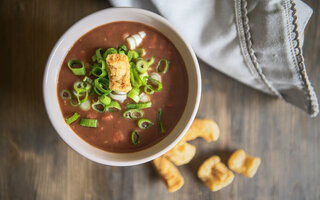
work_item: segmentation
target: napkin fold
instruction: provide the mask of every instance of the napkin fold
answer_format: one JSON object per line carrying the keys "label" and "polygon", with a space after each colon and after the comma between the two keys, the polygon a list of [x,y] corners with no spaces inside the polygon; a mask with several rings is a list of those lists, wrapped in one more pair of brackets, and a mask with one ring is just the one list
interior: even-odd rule
{"label": "napkin fold", "polygon": [[271,95],[276,96],[302,109],[312,116],[317,116],[319,109],[317,97],[307,75],[302,52],[302,47],[304,39],[304,30],[313,12],[311,8],[300,0],[200,0],[196,1],[176,0],[110,0],[114,6],[121,6],[143,8],[160,14],[169,20],[183,37],[191,44],[198,57],[209,65],[247,85]]}

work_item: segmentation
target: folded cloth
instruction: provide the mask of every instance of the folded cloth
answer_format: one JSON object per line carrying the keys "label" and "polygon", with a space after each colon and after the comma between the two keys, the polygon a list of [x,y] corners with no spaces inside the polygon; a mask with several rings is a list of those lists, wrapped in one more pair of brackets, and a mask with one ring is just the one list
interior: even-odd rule
{"label": "folded cloth", "polygon": [[126,6],[147,9],[162,15],[174,25],[180,34],[190,42],[198,57],[216,69],[252,87],[271,95],[279,97],[304,110],[312,116],[316,116],[319,112],[317,97],[307,75],[301,49],[304,38],[304,29],[312,14],[312,9],[300,0],[200,0],[196,1],[176,0],[110,0],[114,6]]}

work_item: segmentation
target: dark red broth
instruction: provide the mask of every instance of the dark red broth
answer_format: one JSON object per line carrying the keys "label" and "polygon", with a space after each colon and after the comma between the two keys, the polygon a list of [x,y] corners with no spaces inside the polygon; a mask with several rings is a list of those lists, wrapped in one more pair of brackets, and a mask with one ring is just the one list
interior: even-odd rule
{"label": "dark red broth", "polygon": [[[60,108],[64,118],[68,118],[76,112],[80,114],[80,118],[93,118],[98,120],[98,126],[95,128],[81,127],[79,119],[70,125],[75,133],[88,143],[100,149],[111,152],[135,152],[151,146],[157,143],[169,134],[173,129],[181,117],[186,105],[188,93],[188,79],[184,61],[175,46],[162,34],[156,30],[150,27],[140,23],[130,22],[113,22],[115,23],[105,24],[90,31],[77,40],[66,56],[64,60],[59,74],[57,95],[59,100]],[[73,59],[82,60],[86,66],[90,66],[91,58],[95,53],[95,49],[100,48],[108,48],[112,47],[116,48],[122,44],[126,44],[124,37],[125,34],[133,35],[140,31],[144,31],[147,34],[142,43],[139,47],[144,47],[147,53],[143,58],[155,57],[155,61],[151,68],[155,72],[155,66],[161,58],[166,58],[171,62],[169,70],[165,74],[161,75],[163,87],[162,91],[150,95],[152,104],[151,108],[144,109],[145,117],[152,121],[154,125],[148,129],[142,131],[137,125],[137,120],[126,119],[121,116],[126,109],[125,106],[128,103],[134,103],[131,99],[127,98],[121,105],[122,111],[99,113],[94,110],[82,111],[79,106],[75,107],[70,104],[69,100],[65,100],[60,97],[60,92],[64,89],[71,89],[76,81],[82,80],[84,76],[77,76],[72,73],[67,65],[68,60]],[[162,117],[166,132],[161,134],[157,120],[157,112],[159,108],[163,108],[163,115]],[[136,129],[140,134],[140,143],[134,146],[131,141],[131,132]],[[93,101],[92,96],[89,101]]]}

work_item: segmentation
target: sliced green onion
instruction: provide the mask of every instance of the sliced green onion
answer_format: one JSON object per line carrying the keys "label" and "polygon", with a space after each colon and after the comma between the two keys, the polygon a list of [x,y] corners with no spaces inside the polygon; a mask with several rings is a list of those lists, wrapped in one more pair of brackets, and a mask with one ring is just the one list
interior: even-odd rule
{"label": "sliced green onion", "polygon": [[137,109],[130,109],[126,110],[123,114],[123,117],[129,119],[138,119],[143,117],[144,115],[144,114],[143,110]]}
{"label": "sliced green onion", "polygon": [[96,87],[95,91],[97,92],[96,90],[100,91],[98,92],[104,94],[108,94],[113,90],[109,89],[109,81],[108,79],[103,77],[98,77],[100,78],[96,78],[94,81],[94,86]]}
{"label": "sliced green onion", "polygon": [[103,113],[105,110],[105,105],[102,103],[98,101],[96,102],[91,105],[92,109],[100,113]]}
{"label": "sliced green onion", "polygon": [[139,102],[140,98],[139,96],[140,90],[139,88],[132,88],[128,94],[127,95],[127,96],[137,103]]}
{"label": "sliced green onion", "polygon": [[154,63],[155,59],[153,56],[145,60],[147,61],[149,66],[150,66]]}
{"label": "sliced green onion", "polygon": [[111,98],[106,95],[107,94],[102,94],[104,95],[99,96],[99,100],[101,103],[105,105],[109,105],[111,102]]}
{"label": "sliced green onion", "polygon": [[87,101],[86,101],[81,104],[80,105],[81,110],[86,111],[90,110],[90,102],[87,98]]}
{"label": "sliced green onion", "polygon": [[103,58],[101,54],[101,51],[104,49],[101,48],[97,48],[99,49],[96,49],[95,53],[97,62],[98,60],[102,60]]}
{"label": "sliced green onion", "polygon": [[162,120],[162,110],[161,107],[158,111],[158,116],[157,120],[158,118],[158,122],[160,129],[161,133],[164,133],[165,131],[165,130]]}
{"label": "sliced green onion", "polygon": [[127,104],[126,107],[128,109],[142,109],[149,108],[153,105],[152,104],[151,102],[146,102],[144,103],[139,103],[131,104]]}
{"label": "sliced green onion", "polygon": [[146,94],[150,94],[149,95],[154,93],[154,90],[151,90],[153,89],[147,86],[144,86],[144,91]]}
{"label": "sliced green onion", "polygon": [[139,53],[140,58],[141,57],[142,57],[146,55],[146,52],[144,48],[139,48],[135,50]]}
{"label": "sliced green onion", "polygon": [[114,48],[108,48],[105,52],[103,56],[104,58],[105,60],[109,54],[116,54],[119,52]]}
{"label": "sliced green onion", "polygon": [[96,55],[93,55],[91,58],[93,62],[96,62],[97,58]]}
{"label": "sliced green onion", "polygon": [[60,95],[62,99],[66,99],[70,100],[71,98],[71,94],[69,90],[64,89],[64,91],[63,89],[60,93]]}
{"label": "sliced green onion", "polygon": [[[86,100],[87,102],[88,96],[88,91],[85,89],[81,89],[77,91],[76,96],[77,99],[79,104],[81,104],[85,102]],[[85,93],[85,97],[81,99],[79,98],[84,95],[82,94]]]}
{"label": "sliced green onion", "polygon": [[118,48],[118,52],[122,51],[127,52],[128,50],[127,46],[124,44],[120,45]]}
{"label": "sliced green onion", "polygon": [[[84,75],[86,74],[86,70],[83,62],[79,60],[69,60],[67,64],[69,68],[73,73],[73,74],[78,75]],[[72,67],[75,65],[80,65],[80,68],[78,68]]]}
{"label": "sliced green onion", "polygon": [[129,62],[133,59],[137,59],[139,56],[139,55],[136,51],[132,50],[129,50],[127,54]]}
{"label": "sliced green onion", "polygon": [[77,99],[78,98],[73,98],[70,100],[70,104],[75,107],[75,106],[79,106],[80,104]]}
{"label": "sliced green onion", "polygon": [[111,103],[109,105],[105,106],[105,111],[109,112],[118,111],[116,110],[121,110],[121,107],[119,103],[115,101],[111,101]]}
{"label": "sliced green onion", "polygon": [[67,124],[70,124],[77,120],[80,116],[76,111],[73,115],[65,120]]}
{"label": "sliced green onion", "polygon": [[90,72],[90,75],[93,75],[97,77],[103,77],[107,75],[106,70],[101,68],[97,66],[95,67],[93,67]]}
{"label": "sliced green onion", "polygon": [[145,118],[143,118],[139,120],[138,123],[138,127],[141,129],[147,129],[154,125],[155,124],[151,121]]}
{"label": "sliced green onion", "polygon": [[78,81],[74,83],[73,87],[75,91],[82,90],[85,88],[84,83],[82,81]]}
{"label": "sliced green onion", "polygon": [[97,59],[97,61],[100,65],[101,63],[101,68],[104,69],[106,69],[106,62],[102,57],[101,59]]}
{"label": "sliced green onion", "polygon": [[83,78],[83,82],[88,82],[86,83],[92,84],[93,82],[93,80],[86,76]]}
{"label": "sliced green onion", "polygon": [[[170,63],[167,59],[163,59],[159,60],[159,61],[156,67],[156,71],[159,73],[166,73],[169,67]],[[161,70],[160,68],[162,67],[162,63],[164,63],[163,69]]]}
{"label": "sliced green onion", "polygon": [[138,88],[142,85],[142,81],[141,78],[140,78],[135,66],[135,65],[132,61],[130,64],[131,68],[130,66],[130,79],[132,86]]}
{"label": "sliced green onion", "polygon": [[131,135],[131,140],[133,145],[136,145],[140,143],[140,135],[136,130],[132,132]]}
{"label": "sliced green onion", "polygon": [[[162,90],[162,83],[159,81],[155,79],[148,76],[147,76],[145,77],[144,77],[142,81],[143,82],[143,86],[144,85],[149,89],[154,91],[158,91],[157,92]],[[148,80],[152,81],[151,82],[151,84],[148,84]],[[155,85],[156,87],[153,86]]]}
{"label": "sliced green onion", "polygon": [[149,76],[148,72],[144,72],[146,73],[139,74],[140,79],[142,80],[145,76]]}
{"label": "sliced green onion", "polygon": [[144,59],[139,59],[136,63],[136,68],[139,73],[143,73],[147,72],[149,66],[147,61],[143,60]]}
{"label": "sliced green onion", "polygon": [[80,121],[80,125],[86,127],[91,127],[96,128],[97,126],[97,120],[95,119],[90,119],[82,118]]}
{"label": "sliced green onion", "polygon": [[101,95],[102,95],[100,91],[98,90],[96,86],[94,86],[93,89],[96,94],[100,96]]}
{"label": "sliced green onion", "polygon": [[84,90],[89,91],[91,88],[92,87],[90,83],[89,85],[87,82],[80,81],[78,81],[74,83],[74,89],[77,93],[78,90]]}

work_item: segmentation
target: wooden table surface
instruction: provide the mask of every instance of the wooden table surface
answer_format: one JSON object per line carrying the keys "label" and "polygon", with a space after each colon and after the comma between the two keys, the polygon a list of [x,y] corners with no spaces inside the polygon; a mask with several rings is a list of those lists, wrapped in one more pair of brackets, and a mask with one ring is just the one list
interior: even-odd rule
{"label": "wooden table surface", "polygon": [[[185,185],[178,192],[170,194],[149,163],[132,167],[110,167],[94,163],[81,156],[65,144],[52,127],[45,111],[42,95],[42,78],[47,58],[54,44],[69,26],[86,15],[110,6],[108,2],[103,0],[47,0],[1,0],[0,5],[0,56],[2,72],[0,86],[0,199],[135,199],[139,200],[148,199],[158,200],[169,199],[286,199],[291,200],[320,199],[320,117],[310,118],[302,111],[290,105],[245,86],[200,62],[203,82],[202,98],[198,116],[215,119],[221,128],[221,137],[216,143],[208,143],[199,139],[192,142],[197,148],[197,154],[189,164],[178,168],[185,178]],[[252,179],[237,175],[231,185],[218,192],[212,193],[197,179],[196,172],[201,163],[208,157],[214,154],[219,155],[225,161],[233,150],[241,147],[251,154],[262,157],[262,164],[256,176]],[[316,92],[320,95],[320,14],[320,1],[316,0],[305,1],[314,9],[314,13],[307,27],[304,48],[305,60],[310,79],[315,87]]]}

